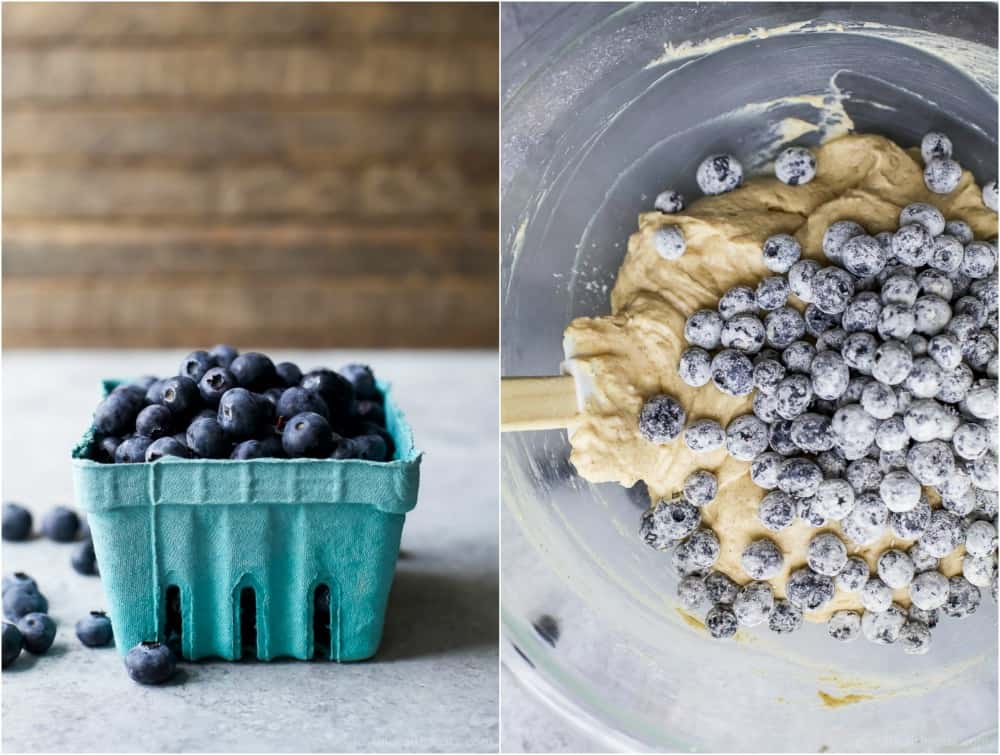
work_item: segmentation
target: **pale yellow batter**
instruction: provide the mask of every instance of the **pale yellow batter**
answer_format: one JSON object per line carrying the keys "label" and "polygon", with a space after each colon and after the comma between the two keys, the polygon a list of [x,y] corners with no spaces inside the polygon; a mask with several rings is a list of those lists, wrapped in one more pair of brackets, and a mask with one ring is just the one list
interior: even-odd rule
{"label": "pale yellow batter", "polygon": [[[936,205],[947,218],[969,222],[977,238],[993,238],[997,233],[997,214],[985,207],[972,175],[966,171],[957,189],[946,197],[926,190],[919,150],[905,151],[887,138],[871,135],[848,135],[817,148],[817,178],[803,186],[786,186],[773,177],[755,178],[731,193],[698,199],[682,213],[666,215],[654,211],[639,215],[639,230],[630,237],[627,254],[611,296],[612,316],[575,319],[565,331],[565,353],[590,389],[582,418],[570,433],[572,463],[583,477],[593,482],[616,482],[629,487],[642,480],[657,500],[679,490],[690,472],[707,468],[718,476],[720,488],[717,499],[702,510],[704,522],[718,534],[722,548],[717,567],[741,584],[750,581],[740,566],[739,557],[748,542],[762,536],[771,537],[785,553],[785,569],[770,581],[781,598],[789,571],[805,564],[806,545],[817,531],[799,521],[777,534],[766,530],[756,517],[758,503],[766,492],[749,480],[749,463],[730,458],[723,449],[698,455],[687,449],[682,438],[661,447],[648,442],[638,433],[638,416],[645,398],[661,392],[677,397],[687,411],[688,419],[713,418],[725,427],[733,417],[751,412],[751,397],[735,398],[723,394],[711,385],[695,389],[680,380],[675,366],[684,347],[683,328],[686,318],[698,308],[714,308],[723,293],[737,284],[752,285],[772,273],[762,263],[761,247],[766,238],[777,233],[793,233],[802,245],[804,256],[822,260],[821,241],[825,229],[836,220],[856,220],[872,234],[897,228],[900,208],[917,201]],[[671,223],[682,227],[688,245],[685,254],[675,262],[662,259],[651,242],[656,229]],[[821,622],[837,609],[861,609],[857,594],[838,591],[833,601],[805,618]],[[849,547],[851,554],[865,557],[873,568],[878,555],[890,546],[907,547],[911,541],[898,541],[889,534],[867,547]],[[942,561],[942,571],[949,575],[961,573],[961,549]],[[909,603],[905,589],[894,596],[904,606]],[[823,529],[840,533],[839,526],[833,523]],[[805,304],[792,297],[791,304],[802,309]]]}

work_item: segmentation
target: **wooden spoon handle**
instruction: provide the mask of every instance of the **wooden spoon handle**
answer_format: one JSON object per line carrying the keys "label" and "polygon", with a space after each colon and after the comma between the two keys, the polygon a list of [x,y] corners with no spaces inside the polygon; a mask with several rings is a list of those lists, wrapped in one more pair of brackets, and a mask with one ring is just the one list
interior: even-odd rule
{"label": "wooden spoon handle", "polygon": [[506,377],[501,379],[501,432],[567,428],[574,424],[578,415],[578,406],[575,381],[572,376],[552,376],[548,377]]}

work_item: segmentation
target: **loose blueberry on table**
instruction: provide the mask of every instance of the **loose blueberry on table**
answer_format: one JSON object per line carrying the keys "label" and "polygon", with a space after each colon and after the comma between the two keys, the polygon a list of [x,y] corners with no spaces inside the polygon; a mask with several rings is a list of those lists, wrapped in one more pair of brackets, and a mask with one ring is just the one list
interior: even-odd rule
{"label": "loose blueberry on table", "polygon": [[[386,428],[383,396],[378,390],[372,369],[363,364],[349,364],[336,371],[321,368],[304,373],[290,361],[275,365],[267,355],[255,352],[242,353],[225,344],[192,352],[181,363],[178,374],[161,379],[151,376],[115,388],[98,406],[94,415],[95,441],[90,458],[106,463],[156,462],[161,459],[207,459],[308,458],[355,459],[382,462],[392,459],[395,443]],[[31,528],[30,514],[13,504],[4,504],[4,539],[24,539]],[[65,512],[51,512],[41,527],[47,536],[60,541],[76,539],[77,527]],[[78,562],[86,570],[88,561],[82,551]]]}
{"label": "loose blueberry on table", "polygon": [[[798,631],[804,615],[829,608],[836,595],[849,594],[862,608],[829,612],[827,635],[844,643],[862,636],[876,644],[899,644],[907,655],[928,653],[938,616],[963,619],[978,610],[985,589],[997,597],[998,276],[996,239],[975,239],[969,223],[947,217],[931,203],[917,201],[902,208],[895,228],[870,228],[847,218],[830,224],[822,236],[823,262],[804,258],[799,238],[775,233],[762,244],[763,265],[774,275],[727,290],[714,309],[697,309],[686,320],[676,375],[688,386],[746,400],[752,412],[730,418],[725,430],[715,419],[689,418],[680,400],[661,392],[647,395],[638,415],[637,432],[654,446],[681,444],[700,456],[724,450],[735,460],[749,463],[748,478],[767,492],[757,510],[758,524],[781,542],[785,528],[804,524],[814,531],[803,553],[786,553],[768,536],[737,545],[743,586],[715,567],[721,552],[732,553],[732,543],[722,543],[707,524],[717,521],[722,489],[736,481],[730,462],[691,473],[671,500],[656,500],[640,519],[640,537],[657,551],[668,551],[679,578],[678,599],[687,610],[705,611],[705,628],[714,639],[733,638],[738,627],[765,624],[778,635]],[[969,185],[946,134],[928,133],[921,144],[928,201]],[[731,155],[712,155],[699,164],[696,179],[706,196],[737,191],[743,180],[742,165]],[[790,189],[823,177],[810,150],[794,146],[775,161],[775,175]],[[662,213],[683,214],[685,206],[663,194],[655,207]],[[982,189],[983,211],[996,211],[996,180]],[[684,247],[664,247],[657,247],[665,265],[684,254]],[[909,609],[895,601],[905,591]],[[947,577],[941,560],[954,564]]]}

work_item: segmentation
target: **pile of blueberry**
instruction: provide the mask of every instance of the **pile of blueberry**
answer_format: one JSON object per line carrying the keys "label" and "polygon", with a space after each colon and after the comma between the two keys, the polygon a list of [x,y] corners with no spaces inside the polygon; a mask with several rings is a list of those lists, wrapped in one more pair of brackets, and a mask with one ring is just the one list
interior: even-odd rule
{"label": "pile of blueberry", "polygon": [[232,346],[218,345],[208,351],[194,351],[182,361],[178,374],[161,380],[151,376],[116,387],[95,411],[96,459],[108,463],[152,462],[164,457],[229,459],[292,458],[391,460],[394,451],[392,437],[386,429],[383,400],[370,367],[352,363],[339,370],[317,369],[305,374],[292,362],[273,363],[266,355],[254,352],[239,354]]}
{"label": "pile of blueberry", "polygon": [[[35,579],[21,572],[3,576],[3,603],[5,616],[10,620],[4,622],[2,636],[3,668],[7,668],[18,659],[23,650],[36,655],[44,655],[51,647],[57,634],[57,624],[48,614],[48,602],[38,589]],[[176,659],[167,646],[159,643],[141,643],[126,654],[125,665],[130,678],[141,684],[159,684],[168,680],[176,669]],[[87,647],[96,648],[110,646],[114,641],[111,621],[103,611],[92,611],[77,623],[75,629],[79,641]]]}
{"label": "pile of blueberry", "polygon": [[[730,456],[750,463],[750,478],[767,492],[757,512],[763,526],[777,533],[798,519],[817,529],[836,522],[843,535],[821,532],[810,541],[805,565],[789,574],[785,599],[776,599],[766,580],[779,574],[787,557],[773,540],[764,537],[747,545],[740,563],[751,582],[741,587],[713,567],[721,549],[716,533],[701,526],[700,508],[716,498],[719,483],[704,469],[689,476],[681,493],[643,513],[639,532],[647,544],[662,551],[673,546],[672,562],[682,578],[677,591],[683,604],[693,610],[708,607],[706,625],[712,637],[731,637],[739,627],[765,623],[776,633],[791,632],[801,625],[803,611],[820,611],[839,590],[858,593],[865,612],[836,611],[827,623],[829,635],[844,642],[862,635],[879,644],[900,643],[908,654],[927,653],[939,612],[958,619],[976,612],[984,587],[997,597],[997,344],[998,290],[996,241],[975,240],[968,223],[946,219],[935,207],[918,202],[901,210],[898,229],[870,235],[862,225],[846,219],[830,225],[822,240],[827,265],[801,258],[800,242],[785,233],[765,240],[763,262],[774,274],[752,287],[738,286],[723,294],[716,310],[700,310],[687,319],[684,334],[689,344],[677,368],[682,379],[694,388],[711,384],[727,395],[752,397],[752,413],[734,418],[725,428],[709,418],[687,423],[684,409],[672,396],[656,395],[645,403],[638,422],[641,434],[658,445],[682,436],[687,448],[700,453],[725,447]],[[927,187],[944,190],[937,174],[950,171],[950,142],[941,134],[928,134],[923,141]],[[906,551],[892,547],[880,554],[874,576],[865,561],[847,550],[877,543],[888,531],[895,539],[914,542]],[[940,559],[963,547],[962,574],[948,578],[938,570]],[[893,589],[909,591],[910,610],[893,602]],[[984,204],[996,210],[996,182],[983,191]],[[805,305],[804,313],[788,305],[792,294]]]}

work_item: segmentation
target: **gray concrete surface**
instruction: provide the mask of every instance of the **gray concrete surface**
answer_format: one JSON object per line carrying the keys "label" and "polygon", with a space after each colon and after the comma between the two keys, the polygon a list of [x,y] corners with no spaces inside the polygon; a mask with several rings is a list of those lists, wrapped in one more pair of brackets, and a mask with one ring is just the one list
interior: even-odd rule
{"label": "gray concrete surface", "polygon": [[[384,643],[374,660],[356,664],[273,662],[183,664],[175,680],[162,688],[144,688],[130,682],[114,649],[87,650],[76,639],[72,625],[89,610],[105,606],[98,578],[78,576],[69,566],[70,546],[39,540],[23,544],[3,543],[3,571],[25,570],[38,580],[60,629],[53,647],[44,657],[23,656],[2,674],[3,750],[9,752],[496,751],[498,745],[497,356],[487,352],[273,352],[276,357],[295,360],[305,367],[341,364],[356,358],[369,362],[391,382],[425,455],[419,503],[404,527],[401,558],[389,603]],[[3,356],[3,499],[22,502],[38,516],[52,506],[73,501],[68,452],[82,432],[97,401],[100,377],[174,372],[183,352],[7,352]]]}

